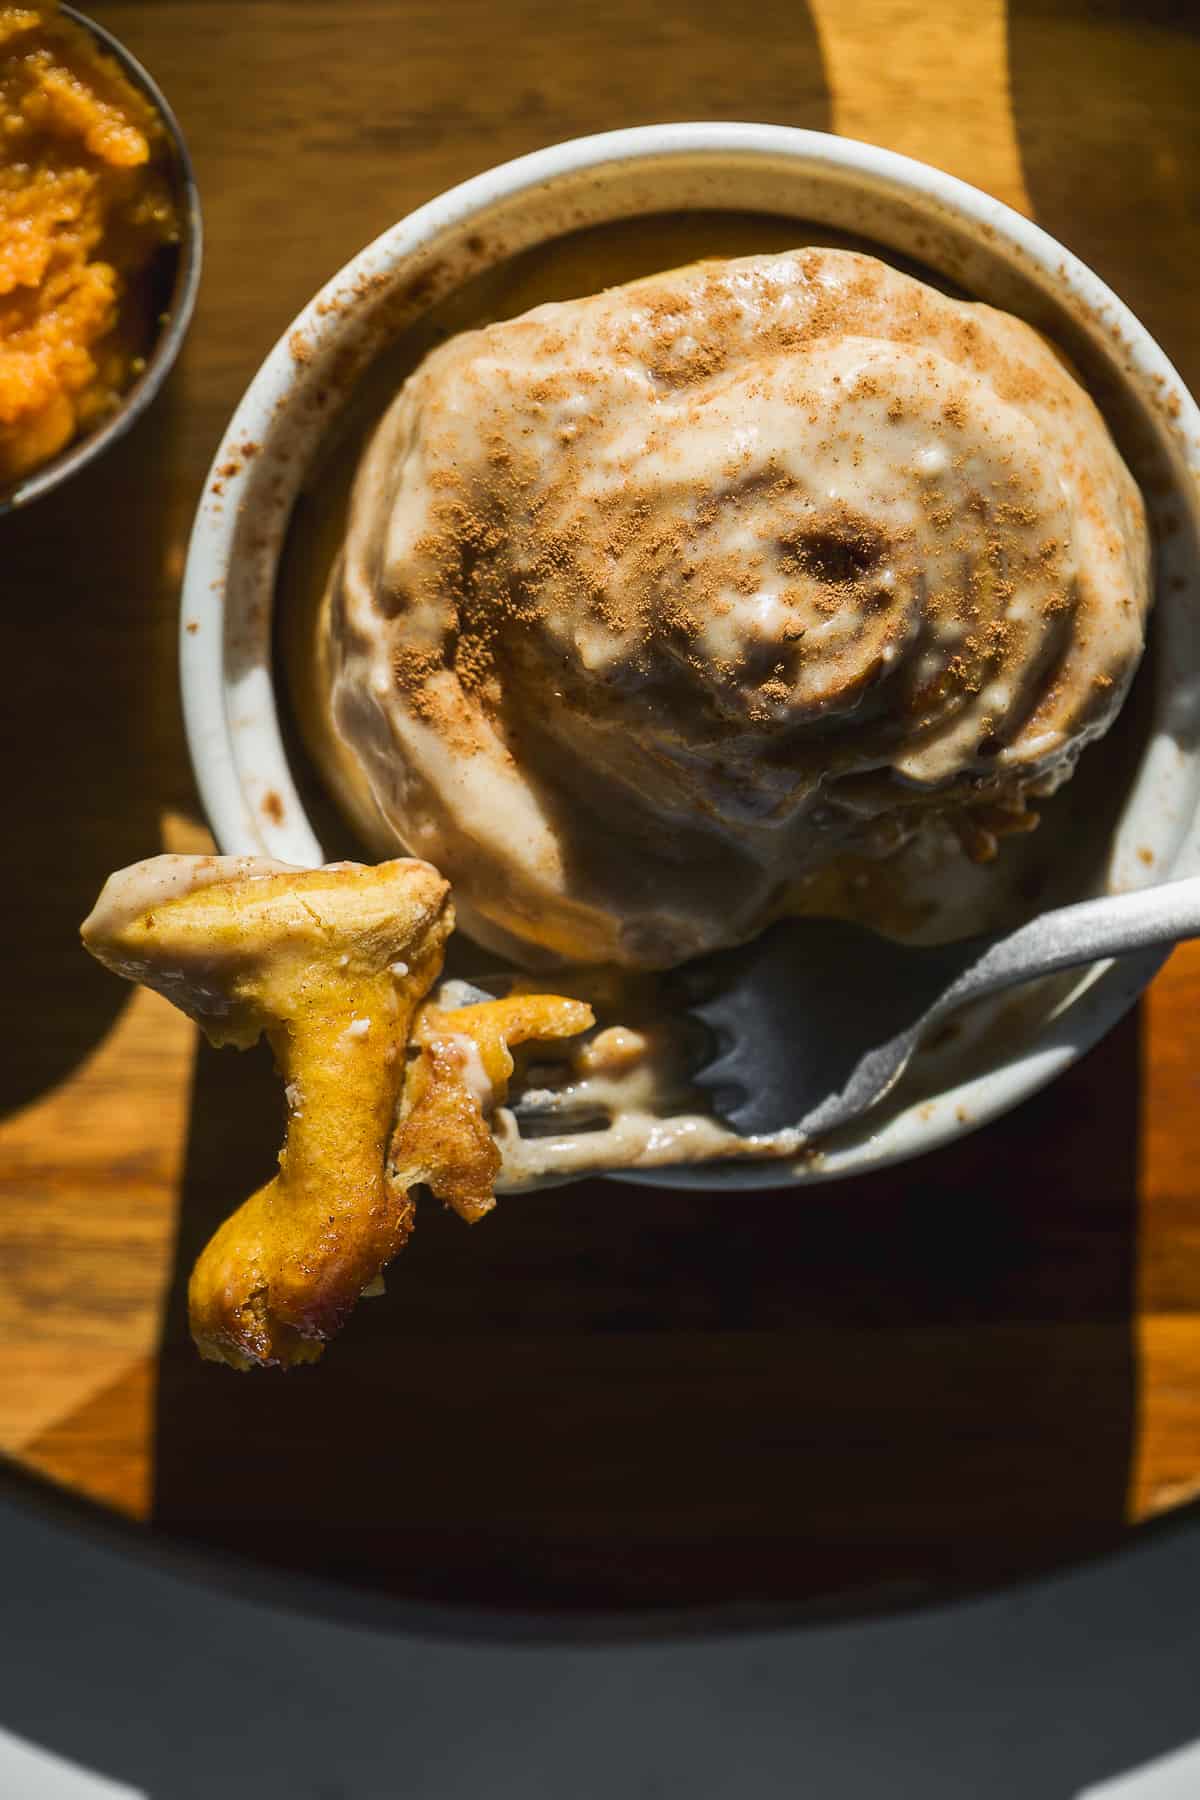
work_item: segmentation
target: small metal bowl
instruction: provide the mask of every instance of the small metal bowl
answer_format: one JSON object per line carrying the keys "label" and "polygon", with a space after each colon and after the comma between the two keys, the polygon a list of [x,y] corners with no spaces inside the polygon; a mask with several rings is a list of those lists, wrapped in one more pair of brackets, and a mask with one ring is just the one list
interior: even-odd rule
{"label": "small metal bowl", "polygon": [[151,104],[163,123],[168,150],[167,168],[180,226],[179,243],[163,247],[163,269],[152,272],[164,295],[159,331],[147,356],[145,366],[105,419],[45,462],[7,487],[0,487],[0,515],[26,505],[58,486],[96,459],[129,430],[155,398],[177,356],[192,316],[200,277],[202,257],[202,226],[199,198],[191,160],[180,126],[166,99],[147,71],[112,34],[69,5],[61,4],[58,12],[88,32]]}

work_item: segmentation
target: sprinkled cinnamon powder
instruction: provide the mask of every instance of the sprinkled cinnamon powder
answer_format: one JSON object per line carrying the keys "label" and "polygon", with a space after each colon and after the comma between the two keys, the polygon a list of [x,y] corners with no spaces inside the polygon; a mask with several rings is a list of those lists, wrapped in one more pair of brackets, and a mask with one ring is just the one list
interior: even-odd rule
{"label": "sprinkled cinnamon powder", "polygon": [[[385,654],[394,705],[438,731],[457,755],[535,797],[514,862],[496,867],[480,903],[553,922],[577,890],[596,915],[628,922],[669,905],[692,917],[709,876],[682,876],[733,855],[740,872],[688,944],[700,950],[837,846],[900,842],[926,814],[1019,805],[1027,788],[1061,771],[1120,703],[1139,650],[1148,586],[1141,504],[1093,408],[1055,354],[1018,320],[943,296],[868,258],[827,250],[709,263],[473,332],[432,352],[383,423],[361,480],[336,607],[338,680],[348,691],[373,679]],[[454,800],[425,769],[422,851],[443,861],[466,896],[483,879],[478,819],[468,846],[456,836]],[[403,832],[404,784],[389,779],[383,740],[363,748],[376,790]],[[993,849],[1002,827],[980,814],[963,828],[977,854]]]}

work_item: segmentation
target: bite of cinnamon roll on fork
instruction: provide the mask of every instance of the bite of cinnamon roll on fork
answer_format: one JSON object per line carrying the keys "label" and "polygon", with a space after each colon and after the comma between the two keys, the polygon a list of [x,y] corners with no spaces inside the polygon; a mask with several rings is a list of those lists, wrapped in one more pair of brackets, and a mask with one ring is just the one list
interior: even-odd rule
{"label": "bite of cinnamon roll on fork", "polygon": [[346,863],[308,871],[257,857],[160,856],[112,875],[82,930],[85,946],[113,971],[158,990],[199,1023],[214,1044],[245,1048],[266,1035],[285,1086],[288,1114],[278,1173],[231,1214],[200,1255],[188,1286],[191,1331],[203,1356],[241,1368],[291,1365],[315,1360],[411,1233],[417,1185],[423,1184],[471,1221],[489,1209],[500,1158],[482,1110],[503,1097],[512,1062],[508,1046],[526,1039],[569,1036],[592,1025],[591,1009],[580,1001],[530,994],[418,1019],[418,1010],[438,975],[454,915],[447,882],[426,862],[402,858],[374,867]]}

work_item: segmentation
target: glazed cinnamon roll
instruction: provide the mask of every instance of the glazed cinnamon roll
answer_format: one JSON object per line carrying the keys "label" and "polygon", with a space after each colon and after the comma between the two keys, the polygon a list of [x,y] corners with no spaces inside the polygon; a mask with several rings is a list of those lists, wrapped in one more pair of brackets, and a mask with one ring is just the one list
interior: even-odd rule
{"label": "glazed cinnamon roll", "polygon": [[1095,406],[1052,347],[1011,315],[949,297],[870,257],[840,250],[805,250],[692,266],[455,337],[427,357],[383,417],[358,474],[344,544],[323,609],[321,651],[336,781],[356,796],[376,847],[428,857],[448,874],[467,931],[506,954],[659,968],[749,936],[790,906],[802,878],[846,852],[883,855],[934,820],[952,822],[970,855],[991,855],[998,835],[1036,822],[1028,798],[1053,790],[1118,713],[1140,656],[1152,585],[1143,501]]}

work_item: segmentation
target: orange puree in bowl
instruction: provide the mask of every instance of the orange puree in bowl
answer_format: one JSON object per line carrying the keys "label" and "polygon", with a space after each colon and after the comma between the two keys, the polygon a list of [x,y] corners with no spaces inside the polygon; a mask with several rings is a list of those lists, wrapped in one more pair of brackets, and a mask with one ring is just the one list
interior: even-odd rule
{"label": "orange puree in bowl", "polygon": [[85,31],[47,5],[0,5],[0,487],[40,465],[110,410],[139,369],[155,329],[154,303],[146,277],[156,249],[178,237],[176,214],[160,163],[165,133],[156,112]]}

